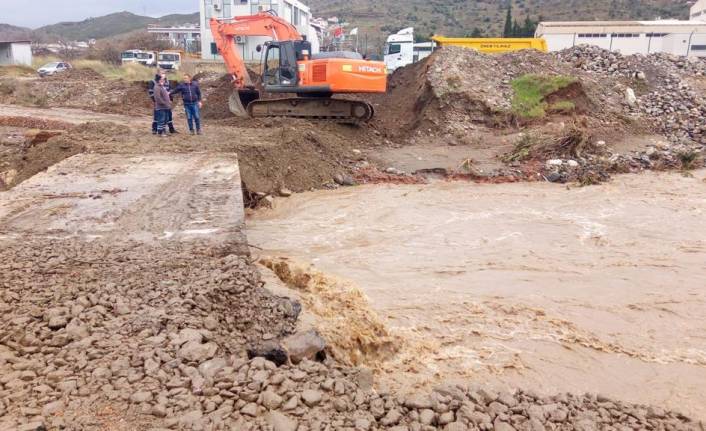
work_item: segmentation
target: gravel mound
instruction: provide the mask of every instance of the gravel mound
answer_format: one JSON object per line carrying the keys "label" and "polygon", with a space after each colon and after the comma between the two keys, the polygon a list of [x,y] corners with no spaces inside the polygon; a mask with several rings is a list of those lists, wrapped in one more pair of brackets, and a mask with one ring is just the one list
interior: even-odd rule
{"label": "gravel mound", "polygon": [[232,253],[228,245],[172,243],[155,244],[86,242],[74,240],[24,240],[18,243],[5,239],[0,250],[0,430],[72,429],[287,430],[438,430],[648,429],[703,430],[703,426],[679,414],[652,407],[630,405],[594,395],[542,397],[526,392],[501,392],[459,384],[440,386],[433,391],[404,395],[374,386],[374,374],[367,368],[340,367],[331,357],[320,363],[305,359],[293,366],[289,361],[280,367],[262,357],[246,359],[245,347],[260,341],[277,340],[293,332],[299,308],[288,299],[276,297],[261,288],[258,274],[246,256]]}
{"label": "gravel mound", "polygon": [[579,70],[613,79],[620,78],[638,94],[635,104],[629,107],[630,112],[644,115],[659,124],[662,132],[676,144],[693,142],[697,144],[706,145],[706,105],[702,91],[693,87],[689,80],[706,77],[706,63],[703,59],[679,57],[666,54],[636,55],[625,56],[596,47],[585,45],[581,45],[555,54],[556,59],[571,65]]}
{"label": "gravel mound", "polygon": [[0,341],[0,424],[0,429],[9,429],[8,423],[26,423],[41,422],[53,429],[73,423],[73,416],[101,401],[112,401],[122,409],[132,404],[160,404],[168,411],[192,410],[208,402],[204,394],[206,370],[231,356],[244,356],[246,347],[255,341],[280,338],[292,332],[299,309],[291,301],[278,298],[260,288],[259,274],[242,255],[232,254],[228,246],[169,243],[155,245],[72,241],[24,240],[17,243],[4,241],[0,251]]}

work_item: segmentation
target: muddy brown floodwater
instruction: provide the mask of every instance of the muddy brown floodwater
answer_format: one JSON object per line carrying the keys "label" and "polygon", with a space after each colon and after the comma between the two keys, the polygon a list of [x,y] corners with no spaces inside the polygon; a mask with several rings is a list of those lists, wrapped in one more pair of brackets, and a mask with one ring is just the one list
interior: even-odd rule
{"label": "muddy brown floodwater", "polygon": [[405,339],[401,354],[382,366],[383,375],[401,385],[425,385],[441,379],[467,378],[498,386],[527,388],[546,393],[569,392],[596,392],[634,402],[665,406],[703,420],[706,414],[706,171],[697,171],[691,178],[678,173],[654,173],[619,177],[602,186],[574,188],[538,183],[491,185],[439,182],[421,186],[371,186],[307,193],[277,201],[276,209],[255,214],[248,222],[248,240],[273,256],[283,256],[310,263],[322,272],[351,281],[365,293],[390,330]]}

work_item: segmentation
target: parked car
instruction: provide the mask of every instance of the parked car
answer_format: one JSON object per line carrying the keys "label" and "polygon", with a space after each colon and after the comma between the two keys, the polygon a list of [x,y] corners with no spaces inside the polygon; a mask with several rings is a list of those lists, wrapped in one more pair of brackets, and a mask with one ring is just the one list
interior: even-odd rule
{"label": "parked car", "polygon": [[63,72],[71,69],[73,67],[69,63],[63,62],[52,62],[47,64],[46,64],[37,70],[37,73],[42,77],[48,76]]}

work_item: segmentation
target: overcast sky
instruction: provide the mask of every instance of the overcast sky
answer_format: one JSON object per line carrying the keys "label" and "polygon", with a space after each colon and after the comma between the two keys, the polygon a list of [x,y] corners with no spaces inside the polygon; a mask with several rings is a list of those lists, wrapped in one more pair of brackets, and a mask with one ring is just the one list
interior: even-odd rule
{"label": "overcast sky", "polygon": [[20,0],[0,0],[0,23],[6,23],[18,26],[34,28],[63,21],[78,21],[88,18],[126,10],[140,15],[159,16],[175,13],[191,13],[199,11],[198,0],[36,0],[32,1]]}

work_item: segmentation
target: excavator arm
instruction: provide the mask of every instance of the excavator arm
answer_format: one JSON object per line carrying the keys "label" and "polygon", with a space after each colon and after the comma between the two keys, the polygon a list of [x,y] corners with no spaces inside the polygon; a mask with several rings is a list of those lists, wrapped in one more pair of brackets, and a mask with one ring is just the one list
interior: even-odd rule
{"label": "excavator arm", "polygon": [[238,16],[228,20],[219,20],[211,17],[210,24],[211,30],[218,50],[224,60],[228,71],[233,77],[235,87],[240,90],[252,87],[252,83],[243,60],[236,48],[234,40],[236,36],[267,36],[279,41],[288,40],[303,40],[302,36],[294,26],[285,20],[267,12],[261,12],[251,16]]}

